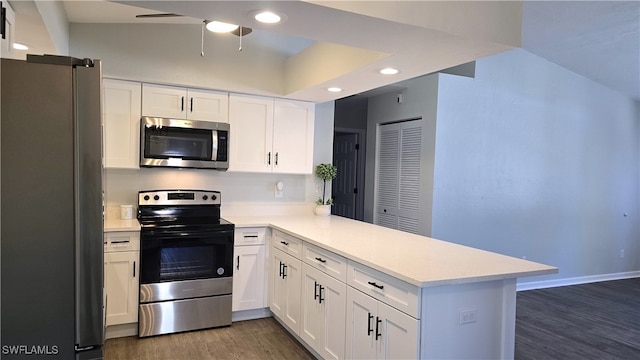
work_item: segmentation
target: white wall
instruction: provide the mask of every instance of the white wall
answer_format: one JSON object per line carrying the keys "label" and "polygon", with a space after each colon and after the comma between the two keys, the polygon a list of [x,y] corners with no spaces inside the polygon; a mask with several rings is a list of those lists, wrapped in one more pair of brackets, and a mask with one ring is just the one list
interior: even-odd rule
{"label": "white wall", "polygon": [[[200,58],[200,26],[186,25],[159,26],[146,24],[142,26],[122,24],[71,24],[70,47],[72,56],[96,58],[103,60],[103,76],[134,80],[165,83],[274,96],[281,87],[281,58],[275,54],[262,52],[246,43],[243,53],[237,53],[237,43],[227,43],[221,39],[208,37],[205,58]],[[107,206],[112,207],[121,204],[137,204],[137,191],[159,189],[205,189],[221,191],[223,200],[223,216],[226,208],[233,209],[271,208],[277,206],[285,207],[298,204],[308,204],[310,209],[319,194],[315,192],[317,180],[314,175],[285,175],[221,172],[211,170],[148,168],[136,170],[106,169],[105,186]],[[334,101],[316,105],[314,136],[314,164],[332,162]],[[243,58],[260,57],[262,66],[245,67]],[[284,181],[284,197],[276,199],[274,195],[276,181]]]}
{"label": "white wall", "polygon": [[422,154],[420,191],[419,228],[420,234],[429,236],[431,232],[433,174],[435,153],[436,121],[436,107],[438,92],[438,75],[434,74],[406,81],[407,88],[402,91],[403,97],[403,103],[397,103],[397,92],[388,93],[370,98],[368,104],[365,185],[365,204],[364,221],[373,222],[374,216],[374,202],[376,167],[376,147],[379,124],[411,119],[422,118],[423,127],[421,148]]}
{"label": "white wall", "polygon": [[[636,271],[640,270],[639,195],[639,134],[640,110],[637,102],[523,50],[512,51],[477,61],[475,79],[441,74],[438,90],[438,109],[432,231],[433,237],[560,267],[560,274],[523,279],[524,282]],[[619,258],[621,249],[625,249],[625,258]]]}

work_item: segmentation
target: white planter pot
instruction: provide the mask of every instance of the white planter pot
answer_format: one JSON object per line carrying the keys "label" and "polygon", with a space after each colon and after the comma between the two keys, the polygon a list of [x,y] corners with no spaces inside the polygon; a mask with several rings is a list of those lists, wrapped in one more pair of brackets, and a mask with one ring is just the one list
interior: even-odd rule
{"label": "white planter pot", "polygon": [[316,215],[321,216],[329,216],[331,213],[331,205],[316,205],[315,209],[314,211]]}

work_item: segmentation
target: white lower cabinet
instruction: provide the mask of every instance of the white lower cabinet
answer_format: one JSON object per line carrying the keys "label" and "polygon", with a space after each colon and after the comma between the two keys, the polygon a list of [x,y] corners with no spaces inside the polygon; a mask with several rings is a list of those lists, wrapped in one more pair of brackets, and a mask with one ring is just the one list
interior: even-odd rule
{"label": "white lower cabinet", "polygon": [[138,321],[139,266],[139,232],[112,232],[105,234],[104,273],[104,286],[106,298],[105,305],[105,326],[133,323]]}
{"label": "white lower cabinet", "polygon": [[335,279],[303,262],[302,269],[301,325],[299,336],[325,359],[345,359],[345,324],[346,302],[346,284]]}
{"label": "white lower cabinet", "polygon": [[419,358],[419,345],[420,321],[373,298],[349,286],[347,290],[346,335],[346,358],[353,359],[414,359]]}
{"label": "white lower cabinet", "polygon": [[292,330],[295,334],[299,334],[300,324],[300,312],[301,306],[300,302],[301,286],[301,261],[289,255],[274,247],[271,247],[270,271],[271,275],[270,292],[270,308],[272,312]]}
{"label": "white lower cabinet", "polygon": [[259,309],[267,307],[265,288],[266,275],[267,271],[266,266],[266,246],[267,228],[261,227],[252,227],[250,228],[237,228],[235,232],[234,241],[234,269],[233,278],[232,311],[239,311]]}
{"label": "white lower cabinet", "polygon": [[264,299],[265,265],[265,245],[253,245],[251,246],[234,246],[234,252],[235,258],[233,279],[232,310],[235,311],[257,309],[265,307]]}

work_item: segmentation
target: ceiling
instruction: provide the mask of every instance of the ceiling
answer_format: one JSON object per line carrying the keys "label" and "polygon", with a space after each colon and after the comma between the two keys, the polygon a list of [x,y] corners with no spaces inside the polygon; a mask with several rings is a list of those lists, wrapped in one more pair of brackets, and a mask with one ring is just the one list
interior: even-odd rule
{"label": "ceiling", "polygon": [[[269,49],[280,53],[286,66],[283,96],[321,102],[357,94],[395,84],[405,80],[520,47],[640,101],[640,1],[494,1],[447,1],[332,1],[100,1],[93,1],[63,1],[61,7],[69,23],[132,23],[201,24],[204,19],[230,22],[253,28],[253,33],[244,38],[244,46]],[[24,1],[10,1],[17,15],[16,41],[32,44],[32,53],[57,53],[55,42],[47,38],[46,22],[37,16],[43,2]],[[286,21],[277,25],[258,24],[247,15],[264,7],[287,15]],[[135,14],[169,12],[185,15],[181,17],[154,19],[136,19]],[[386,66],[398,67],[401,73],[393,76],[382,76],[377,71]],[[329,86],[339,86],[345,90],[335,95],[326,91]]]}

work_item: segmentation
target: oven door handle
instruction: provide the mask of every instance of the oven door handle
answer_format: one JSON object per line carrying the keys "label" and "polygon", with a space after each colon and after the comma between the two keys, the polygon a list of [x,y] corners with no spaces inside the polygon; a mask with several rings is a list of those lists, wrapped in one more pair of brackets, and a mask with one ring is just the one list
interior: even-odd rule
{"label": "oven door handle", "polygon": [[215,238],[228,237],[233,238],[233,231],[201,231],[179,230],[174,230],[154,229],[141,232],[141,239],[152,239],[156,240],[175,239],[199,239],[206,240],[210,238]]}

